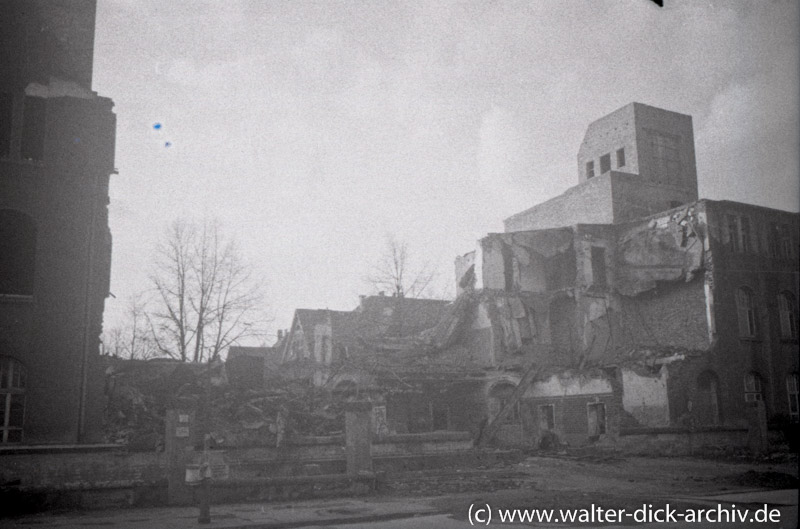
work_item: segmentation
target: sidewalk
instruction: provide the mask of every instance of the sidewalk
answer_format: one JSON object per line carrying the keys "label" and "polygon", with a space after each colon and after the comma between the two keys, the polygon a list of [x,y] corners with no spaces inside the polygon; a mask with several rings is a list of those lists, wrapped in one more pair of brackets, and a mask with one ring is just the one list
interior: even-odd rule
{"label": "sidewalk", "polygon": [[389,520],[437,513],[435,509],[423,503],[409,499],[359,499],[313,500],[288,503],[211,505],[212,523],[202,525],[197,523],[198,511],[197,507],[176,507],[120,509],[109,511],[94,511],[78,513],[30,515],[11,519],[0,519],[0,526],[9,529],[16,529],[42,527],[64,529],[111,527],[118,529],[164,529],[215,528],[234,529],[238,528],[257,529],[282,528]]}

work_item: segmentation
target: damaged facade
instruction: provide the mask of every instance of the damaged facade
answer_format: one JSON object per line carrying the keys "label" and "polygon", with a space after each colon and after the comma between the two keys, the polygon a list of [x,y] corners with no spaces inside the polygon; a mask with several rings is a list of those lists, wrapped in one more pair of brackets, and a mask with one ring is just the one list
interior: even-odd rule
{"label": "damaged facade", "polygon": [[102,438],[103,376],[99,361],[99,338],[110,273],[111,241],[107,215],[109,177],[114,171],[115,116],[112,102],[91,90],[95,16],[94,0],[63,1],[0,1],[0,64],[4,65],[0,81],[0,443],[95,443]]}
{"label": "damaged facade", "polygon": [[[633,103],[590,125],[578,156],[580,184],[557,197],[505,220],[506,233],[487,235],[474,251],[455,259],[461,320],[444,324],[449,330],[432,342],[440,350],[461,346],[493,371],[486,388],[492,414],[504,406],[502,395],[492,399],[496,387],[503,387],[506,394],[523,380],[514,411],[507,412],[496,434],[524,444],[549,442],[554,434],[562,442],[581,443],[615,435],[630,428],[748,426],[748,403],[763,402],[768,417],[777,422],[798,421],[797,370],[798,214],[727,201],[698,200],[691,117]],[[536,375],[523,379],[528,369]]]}
{"label": "damaged facade", "polygon": [[360,304],[354,311],[296,309],[292,325],[277,346],[283,351],[283,366],[305,363],[310,366],[308,381],[318,387],[329,389],[333,400],[343,400],[367,398],[374,403],[374,434],[413,433],[448,430],[477,432],[481,416],[473,412],[486,404],[479,394],[483,380],[483,369],[477,364],[462,356],[432,357],[424,336],[444,317],[451,304],[445,301],[379,295],[362,297]]}
{"label": "damaged facade", "polygon": [[471,431],[477,442],[525,446],[577,445],[604,440],[612,442],[626,432],[752,429],[754,418],[766,416],[775,424],[798,422],[797,298],[798,294],[798,214],[728,201],[698,200],[692,117],[634,102],[590,125],[578,155],[579,184],[559,196],[504,220],[506,232],[490,234],[479,241],[476,250],[455,259],[457,299],[432,311],[407,310],[416,320],[409,326],[394,310],[398,303],[418,304],[424,301],[374,297],[365,299],[355,312],[298,310],[280,346],[284,363],[308,360],[314,367],[313,383],[342,392],[364,391],[393,432],[454,429]]}

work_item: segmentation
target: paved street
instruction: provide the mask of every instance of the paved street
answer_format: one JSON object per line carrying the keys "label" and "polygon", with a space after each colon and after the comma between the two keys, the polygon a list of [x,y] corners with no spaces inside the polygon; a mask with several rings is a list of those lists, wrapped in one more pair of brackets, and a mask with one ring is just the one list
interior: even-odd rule
{"label": "paved street", "polygon": [[[709,527],[722,528],[745,527],[796,527],[798,518],[797,489],[781,485],[796,482],[796,463],[792,460],[771,464],[687,458],[595,457],[531,457],[508,468],[522,479],[523,486],[506,489],[481,486],[480,476],[452,474],[449,482],[442,478],[430,479],[412,490],[391,486],[376,496],[365,498],[298,501],[289,503],[249,503],[212,506],[212,524],[203,527],[226,529],[239,528],[317,527],[356,528],[432,528],[442,529],[471,527],[469,518],[470,506],[490,505],[493,512],[492,525],[505,525],[499,519],[499,509],[586,509],[593,505],[608,509],[626,509],[629,513],[647,503],[662,507],[667,504],[681,512],[693,509],[747,509],[751,514],[765,505],[776,511],[781,523],[662,523],[640,524],[628,519],[624,527]],[[199,527],[195,507],[159,507],[34,515],[0,520],[0,527],[14,529],[43,527],[61,529],[108,527],[123,529],[186,529]],[[515,523],[519,527],[573,527],[575,523]],[[453,483],[463,487],[473,492],[453,492]]]}

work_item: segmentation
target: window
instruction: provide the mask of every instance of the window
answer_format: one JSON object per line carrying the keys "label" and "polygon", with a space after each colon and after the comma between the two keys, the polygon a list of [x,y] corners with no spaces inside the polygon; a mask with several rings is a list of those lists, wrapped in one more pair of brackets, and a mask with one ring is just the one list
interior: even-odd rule
{"label": "window", "polygon": [[616,151],[617,163],[618,168],[620,168],[624,167],[626,163],[625,154],[624,148],[621,148]]}
{"label": "window", "polygon": [[605,255],[605,248],[597,246],[591,246],[591,253],[592,275],[592,281],[593,285],[603,287],[607,285],[607,279]]}
{"label": "window", "polygon": [[726,215],[726,224],[728,235],[728,243],[729,247],[732,252],[741,252],[739,229],[739,224],[737,218],[733,215]]}
{"label": "window", "polygon": [[799,386],[797,373],[794,373],[787,376],[786,381],[788,400],[789,398],[789,408],[790,420],[797,423],[800,419],[800,407],[798,401],[798,390]]}
{"label": "window", "polygon": [[793,258],[794,254],[792,246],[792,242],[791,231],[788,225],[777,223],[770,223],[768,236],[769,242],[769,253],[771,257],[788,260]]}
{"label": "window", "polygon": [[0,443],[17,443],[22,441],[22,432],[24,417],[26,374],[24,366],[13,358],[0,356]]}
{"label": "window", "polygon": [[755,337],[757,333],[757,327],[755,298],[753,292],[748,288],[742,287],[737,290],[736,297],[739,331],[740,337]]}
{"label": "window", "polygon": [[750,224],[749,217],[745,216],[738,217],[739,222],[740,232],[741,248],[743,252],[749,253],[753,251],[753,240],[751,236],[751,229]]}
{"label": "window", "polygon": [[32,219],[28,216],[20,212],[12,210],[0,210],[0,294],[13,295],[33,295],[36,240],[36,229]]}
{"label": "window", "polygon": [[589,437],[597,437],[602,434],[606,434],[606,422],[605,403],[592,403],[587,405],[588,425]]}
{"label": "window", "polygon": [[744,383],[744,388],[745,402],[757,402],[763,400],[762,393],[762,388],[761,377],[756,373],[750,373],[745,376]]}
{"label": "window", "polygon": [[600,171],[602,175],[610,171],[611,167],[611,163],[610,154],[605,154],[600,157]]}
{"label": "window", "polygon": [[681,165],[679,147],[680,137],[653,131],[649,131],[650,148],[653,161],[654,178],[659,181],[672,181],[677,180],[681,172]]}
{"label": "window", "polygon": [[21,142],[21,155],[22,159],[39,161],[44,159],[44,150],[46,123],[46,99],[42,98],[26,96],[24,101],[23,114],[23,126]]}
{"label": "window", "polygon": [[538,410],[539,428],[540,431],[551,431],[555,429],[554,422],[554,405],[552,404],[538,406]]}
{"label": "window", "polygon": [[785,291],[779,294],[778,298],[779,316],[781,333],[781,337],[785,339],[797,339],[797,316],[795,308],[795,299],[792,293]]}
{"label": "window", "polygon": [[594,161],[590,161],[586,163],[586,175],[587,179],[593,178],[595,176],[594,167]]}
{"label": "window", "polygon": [[13,111],[13,99],[10,93],[0,92],[0,157],[6,157],[10,155],[11,149],[12,121]]}

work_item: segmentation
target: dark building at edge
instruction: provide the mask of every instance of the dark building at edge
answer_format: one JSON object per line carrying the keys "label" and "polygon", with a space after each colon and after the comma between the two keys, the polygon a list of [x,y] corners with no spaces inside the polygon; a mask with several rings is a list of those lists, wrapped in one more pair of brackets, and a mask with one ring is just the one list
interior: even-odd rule
{"label": "dark building at edge", "polygon": [[110,174],[114,173],[114,156],[116,121],[112,101],[91,91],[96,4],[94,0],[0,0],[0,205],[0,444],[63,444],[99,442],[102,436],[103,380],[99,364],[99,343],[105,299],[109,290],[111,242],[107,211]]}

